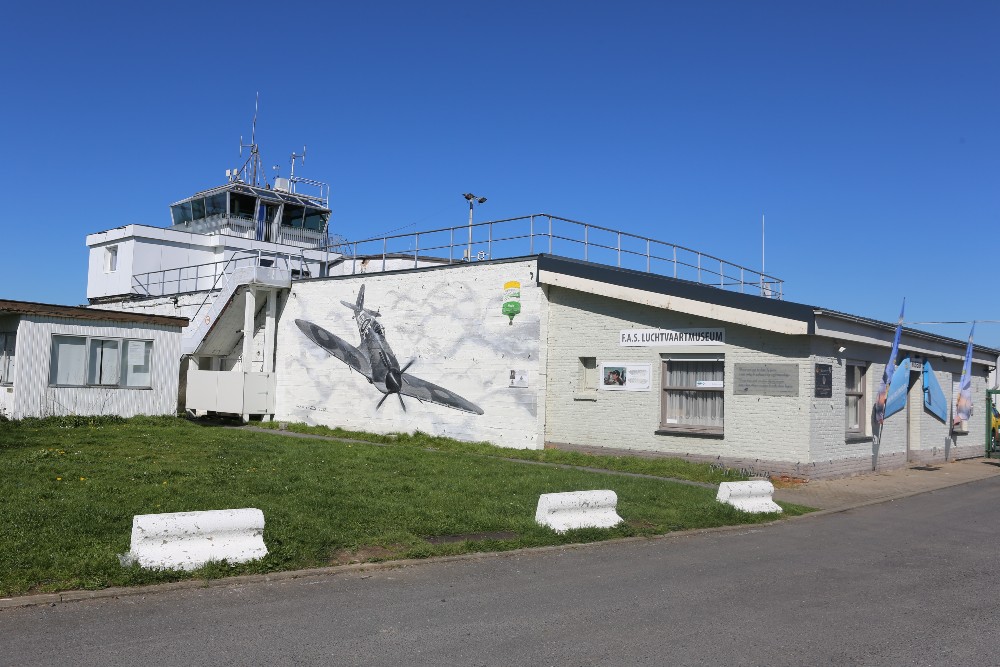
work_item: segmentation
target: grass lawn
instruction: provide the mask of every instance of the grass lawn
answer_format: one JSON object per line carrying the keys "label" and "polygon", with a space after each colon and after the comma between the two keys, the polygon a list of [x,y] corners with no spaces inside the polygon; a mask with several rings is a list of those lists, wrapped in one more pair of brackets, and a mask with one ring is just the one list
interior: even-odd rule
{"label": "grass lawn", "polygon": [[555,449],[535,450],[502,448],[486,443],[465,442],[443,437],[432,436],[418,432],[414,434],[403,433],[386,435],[295,423],[261,422],[255,426],[276,430],[283,429],[292,432],[441,451],[456,452],[499,458],[511,458],[642,474],[716,484],[726,481],[738,481],[748,479],[735,470],[715,467],[705,464],[694,463],[678,458],[658,458],[622,455],[596,455]]}
{"label": "grass lawn", "polygon": [[[0,423],[0,596],[83,588],[87,589],[303,568],[370,559],[415,558],[438,555],[590,541],[687,529],[774,520],[775,515],[749,515],[714,502],[714,490],[658,480],[619,476],[545,466],[525,465],[481,455],[479,447],[432,437],[418,448],[415,437],[400,438],[390,447],[309,439],[205,425],[174,418],[81,418],[77,417]],[[232,567],[215,563],[193,572],[151,571],[120,565],[117,555],[129,551],[132,515],[243,507],[261,508],[266,520],[264,538],[270,554],[261,561]],[[618,511],[626,523],[610,530],[578,530],[559,535],[534,523],[535,507],[540,493],[611,488],[619,495]],[[573,454],[571,463],[602,468],[612,458],[625,469],[634,464],[638,473],[655,461]],[[785,505],[785,516],[804,513],[807,509]],[[441,543],[436,538],[469,535],[473,538]],[[721,473],[699,465],[707,479]],[[505,533],[496,539],[475,537],[480,533]]]}

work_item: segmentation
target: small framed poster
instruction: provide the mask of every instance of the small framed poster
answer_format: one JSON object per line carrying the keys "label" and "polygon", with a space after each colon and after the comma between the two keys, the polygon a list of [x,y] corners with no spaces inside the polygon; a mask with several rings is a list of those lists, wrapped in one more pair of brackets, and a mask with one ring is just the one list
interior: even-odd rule
{"label": "small framed poster", "polygon": [[652,364],[637,364],[621,362],[603,362],[600,367],[600,381],[599,386],[601,390],[622,391],[651,391]]}

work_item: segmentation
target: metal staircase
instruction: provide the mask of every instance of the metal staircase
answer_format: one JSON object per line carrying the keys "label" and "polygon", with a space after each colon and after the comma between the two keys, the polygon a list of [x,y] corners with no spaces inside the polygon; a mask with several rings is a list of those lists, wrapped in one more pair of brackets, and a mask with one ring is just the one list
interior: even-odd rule
{"label": "metal staircase", "polygon": [[[182,355],[199,354],[208,339],[219,327],[220,320],[230,320],[241,330],[243,323],[243,310],[245,306],[242,299],[233,298],[243,287],[285,289],[291,286],[293,255],[267,253],[257,250],[234,254],[227,262],[182,335]],[[299,272],[305,272],[300,260]]]}

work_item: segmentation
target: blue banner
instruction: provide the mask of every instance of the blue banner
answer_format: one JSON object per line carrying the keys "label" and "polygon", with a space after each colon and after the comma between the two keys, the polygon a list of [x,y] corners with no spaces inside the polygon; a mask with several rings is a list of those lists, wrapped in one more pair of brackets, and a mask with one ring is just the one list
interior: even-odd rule
{"label": "blue banner", "polygon": [[935,415],[943,422],[947,422],[947,411],[948,409],[947,400],[939,383],[936,377],[929,361],[925,360],[922,377],[923,381],[923,396],[925,409]]}
{"label": "blue banner", "polygon": [[969,336],[966,350],[953,419],[953,423],[956,427],[961,421],[967,421],[971,418],[973,410],[971,391],[971,362],[974,330],[975,324],[974,322]]}
{"label": "blue banner", "polygon": [[911,364],[909,357],[906,357],[896,368],[889,385],[884,414],[886,418],[900,411],[905,407],[908,389]]}
{"label": "blue banner", "polygon": [[876,397],[874,408],[875,418],[878,424],[883,424],[885,417],[892,413],[886,413],[887,394],[888,395],[890,381],[895,377],[895,362],[898,352],[905,307],[905,298],[904,298],[899,317],[888,362],[884,370],[878,391]]}

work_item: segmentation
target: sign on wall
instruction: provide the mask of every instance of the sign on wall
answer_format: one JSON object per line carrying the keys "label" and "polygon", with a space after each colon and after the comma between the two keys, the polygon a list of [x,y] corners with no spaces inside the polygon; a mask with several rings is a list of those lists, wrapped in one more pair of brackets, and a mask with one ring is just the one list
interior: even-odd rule
{"label": "sign on wall", "polygon": [[797,364],[741,363],[735,363],[734,368],[734,395],[790,396],[799,396],[799,373]]}
{"label": "sign on wall", "polygon": [[654,347],[684,345],[725,345],[725,328],[688,328],[675,330],[659,329],[620,330],[620,345],[630,347]]}
{"label": "sign on wall", "polygon": [[623,362],[604,362],[600,366],[601,378],[599,386],[601,390],[626,391],[651,391],[651,364],[630,364]]}
{"label": "sign on wall", "polygon": [[815,364],[815,371],[814,398],[832,398],[832,365],[828,364]]}
{"label": "sign on wall", "polygon": [[512,369],[510,372],[510,382],[509,387],[514,388],[526,388],[529,386],[528,379],[528,374],[527,370],[519,369]]}

